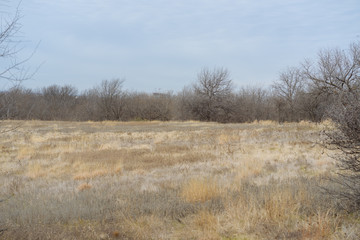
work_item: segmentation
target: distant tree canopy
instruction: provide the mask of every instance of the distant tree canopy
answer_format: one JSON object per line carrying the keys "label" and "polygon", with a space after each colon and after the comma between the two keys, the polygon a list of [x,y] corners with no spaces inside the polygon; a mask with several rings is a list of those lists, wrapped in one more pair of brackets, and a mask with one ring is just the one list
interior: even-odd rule
{"label": "distant tree canopy", "polygon": [[217,121],[224,122],[228,121],[231,116],[232,109],[231,105],[233,84],[228,70],[223,68],[216,68],[212,70],[205,68],[199,72],[197,82],[192,86],[184,97],[185,109],[196,119],[203,121]]}
{"label": "distant tree canopy", "polygon": [[166,92],[154,93],[130,92],[123,89],[124,79],[105,80],[93,88],[80,93],[75,87],[54,85],[38,90],[26,89],[18,85],[0,92],[0,113],[2,118],[13,119],[71,120],[81,121],[86,120],[100,121],[105,120],[118,120],[122,121],[137,120],[192,120],[225,122],[246,122],[258,120],[293,121],[299,121],[303,120],[318,121],[330,117],[330,109],[339,104],[340,97],[346,94],[358,99],[360,89],[359,68],[360,42],[350,44],[349,49],[328,49],[319,51],[317,58],[311,61],[307,60],[294,67],[286,67],[270,87],[243,87],[237,90],[230,75],[230,71],[225,68],[204,68],[200,70],[194,83],[185,87],[179,93]]}

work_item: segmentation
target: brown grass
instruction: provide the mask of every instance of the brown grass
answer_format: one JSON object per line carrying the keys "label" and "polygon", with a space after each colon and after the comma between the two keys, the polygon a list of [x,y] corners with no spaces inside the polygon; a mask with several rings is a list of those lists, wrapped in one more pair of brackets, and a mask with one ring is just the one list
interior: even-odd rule
{"label": "brown grass", "polygon": [[79,190],[77,191],[83,191],[89,189],[93,188],[91,187],[93,186],[87,183],[83,183],[79,185],[77,189]]}
{"label": "brown grass", "polygon": [[319,144],[321,129],[334,127],[331,122],[316,124],[308,122],[278,124],[269,120],[244,124],[223,124],[194,122],[75,122],[3,121],[1,127],[9,129],[18,125],[16,131],[3,133],[0,137],[0,199],[9,199],[0,203],[0,228],[7,229],[0,238],[9,239],[299,239],[360,239],[360,218],[357,214],[349,215],[339,209],[336,200],[323,193],[319,187],[329,184],[324,178],[334,170],[334,162]]}
{"label": "brown grass", "polygon": [[217,185],[213,180],[209,179],[191,179],[184,185],[181,191],[181,196],[185,201],[194,203],[197,202],[204,202],[220,196],[220,191]]}

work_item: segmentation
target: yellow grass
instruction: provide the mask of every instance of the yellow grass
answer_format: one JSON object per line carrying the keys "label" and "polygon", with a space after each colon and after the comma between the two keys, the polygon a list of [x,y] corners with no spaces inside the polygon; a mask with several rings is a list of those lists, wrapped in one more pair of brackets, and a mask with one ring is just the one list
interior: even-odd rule
{"label": "yellow grass", "polygon": [[79,190],[77,191],[83,191],[89,189],[93,188],[91,187],[93,186],[87,183],[83,183],[79,185],[77,189]]}
{"label": "yellow grass", "polygon": [[0,134],[0,199],[11,199],[0,203],[0,226],[9,229],[1,236],[5,239],[245,239],[355,239],[360,236],[360,218],[354,215],[350,216],[338,209],[332,198],[322,194],[317,186],[327,184],[322,178],[331,174],[336,168],[330,152],[325,150],[319,144],[322,129],[330,129],[335,126],[329,121],[319,124],[308,122],[278,124],[271,121],[263,121],[241,124],[202,123],[197,121],[183,122],[72,122],[3,121],[0,127],[7,129],[17,126],[16,130]]}
{"label": "yellow grass", "polygon": [[26,146],[19,146],[19,148],[17,156],[18,159],[28,159],[32,157],[35,153],[35,149],[31,146],[24,145]]}
{"label": "yellow grass", "polygon": [[192,179],[184,185],[181,192],[181,196],[185,201],[190,202],[204,202],[220,195],[220,191],[217,185],[213,180],[209,179]]}
{"label": "yellow grass", "polygon": [[[181,232],[182,236],[187,235],[187,236],[190,240],[191,238],[196,239],[207,240],[207,239],[211,240],[222,239],[219,233],[218,232],[219,225],[218,218],[213,214],[208,211],[202,210],[190,219],[189,220],[189,226],[191,226],[192,227],[186,230],[188,231]],[[181,239],[181,236],[178,236],[179,239]]]}
{"label": "yellow grass", "polygon": [[26,175],[31,178],[33,178],[44,177],[47,173],[43,166],[39,163],[35,162],[36,163],[32,163],[28,166]]}

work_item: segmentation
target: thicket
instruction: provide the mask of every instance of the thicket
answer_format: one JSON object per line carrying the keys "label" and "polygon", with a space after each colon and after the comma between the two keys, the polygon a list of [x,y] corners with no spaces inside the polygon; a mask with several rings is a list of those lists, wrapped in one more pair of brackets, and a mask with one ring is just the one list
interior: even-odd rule
{"label": "thicket", "polygon": [[189,86],[185,86],[182,91],[176,93],[168,92],[147,93],[141,92],[131,92],[123,89],[123,79],[104,80],[98,86],[80,93],[75,87],[54,85],[35,90],[25,88],[18,84],[9,89],[0,92],[0,118],[5,119],[70,120],[75,121],[94,120],[92,121],[111,120],[125,121],[136,120],[192,120],[226,122],[250,122],[256,120],[295,121],[307,120],[314,121],[320,121],[325,117],[332,117],[327,113],[335,106],[339,106],[339,96],[343,93],[350,93],[357,97],[359,82],[359,61],[360,43],[353,43],[347,50],[335,49],[320,50],[317,58],[312,62],[308,60],[295,67],[289,67],[280,73],[278,78],[269,88],[255,87],[243,87],[236,90],[228,70],[224,68],[202,69],[199,73],[196,82]]}
{"label": "thicket", "polygon": [[158,92],[154,93],[132,92],[123,89],[123,79],[104,80],[99,85],[80,93],[75,87],[54,85],[35,90],[25,88],[18,84],[11,88],[0,92],[0,118],[5,119],[26,119],[83,121],[88,120],[98,121],[107,120],[129,121],[134,120],[193,120],[223,122],[250,122],[255,120],[296,121],[306,120],[313,121],[320,121],[324,118],[333,117],[328,113],[340,104],[339,99],[346,92],[358,97],[359,77],[359,61],[360,43],[351,43],[348,49],[327,49],[319,51],[318,56],[314,61],[307,60],[294,67],[289,67],[280,73],[278,78],[269,88],[257,87],[243,87],[236,90],[228,70],[224,68],[205,68],[200,71],[195,82],[189,86],[185,86],[181,92]]}

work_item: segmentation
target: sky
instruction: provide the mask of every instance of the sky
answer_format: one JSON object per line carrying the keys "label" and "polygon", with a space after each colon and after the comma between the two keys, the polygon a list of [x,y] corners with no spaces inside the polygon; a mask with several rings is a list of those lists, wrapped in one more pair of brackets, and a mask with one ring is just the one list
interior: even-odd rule
{"label": "sky", "polygon": [[26,57],[36,49],[35,54],[27,64],[34,68],[40,66],[33,79],[25,81],[23,86],[35,89],[54,84],[63,85],[71,85],[81,90],[89,89],[99,85],[102,80],[119,78],[125,79],[124,88],[128,90],[149,92],[160,91],[178,91],[196,81],[198,72],[203,68],[223,67],[229,70],[232,80],[237,88],[244,86],[270,86],[273,81],[277,79],[280,72],[290,66],[297,66],[306,58],[314,59],[320,49],[339,47],[346,49],[352,41],[360,41],[360,4],[358,0],[177,0],[55,0],[23,0],[20,6],[22,17],[21,35],[24,41],[20,57]]}

